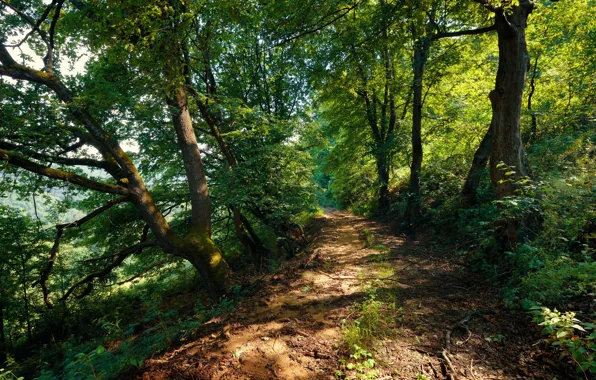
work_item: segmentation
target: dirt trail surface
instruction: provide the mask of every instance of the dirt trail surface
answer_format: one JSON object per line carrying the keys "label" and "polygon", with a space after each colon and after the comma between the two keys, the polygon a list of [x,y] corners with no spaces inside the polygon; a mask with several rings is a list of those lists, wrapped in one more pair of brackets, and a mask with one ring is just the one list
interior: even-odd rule
{"label": "dirt trail surface", "polygon": [[[256,294],[242,301],[232,313],[205,324],[194,337],[167,352],[147,360],[138,379],[333,379],[342,359],[347,359],[349,354],[343,345],[344,333],[341,326],[357,317],[359,310],[356,306],[366,297],[365,284],[382,276],[378,258],[393,269],[394,276],[382,280],[384,286],[395,292],[397,306],[393,323],[372,349],[378,379],[425,379],[553,379],[556,371],[554,360],[536,347],[538,338],[522,314],[512,314],[504,309],[495,290],[472,278],[456,261],[452,250],[430,243],[428,237],[413,242],[394,236],[384,225],[338,211],[328,213],[316,221],[321,226],[308,256],[289,263],[276,274],[268,276]],[[366,244],[363,231],[375,237],[376,249]],[[379,253],[379,244],[389,249]],[[446,338],[449,330],[450,334],[449,345]]]}

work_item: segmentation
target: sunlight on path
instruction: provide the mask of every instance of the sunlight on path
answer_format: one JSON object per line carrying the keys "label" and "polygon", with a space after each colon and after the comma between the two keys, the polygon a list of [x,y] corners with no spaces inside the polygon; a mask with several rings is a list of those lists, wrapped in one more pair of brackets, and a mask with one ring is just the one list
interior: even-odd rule
{"label": "sunlight on path", "polygon": [[[447,258],[451,257],[425,241],[409,242],[390,233],[386,226],[340,211],[330,211],[317,220],[322,226],[310,251],[318,261],[305,270],[299,260],[290,261],[278,274],[270,275],[259,293],[245,300],[229,315],[206,324],[203,335],[174,351],[149,361],[150,369],[142,375],[144,379],[166,378],[211,379],[333,379],[342,359],[347,358],[342,325],[346,319],[353,320],[358,311],[354,306],[365,300],[365,285],[380,277],[379,259],[397,275],[385,281],[387,289],[397,289],[397,304],[392,307],[400,315],[382,333],[373,351],[378,379],[417,379],[419,375],[429,379],[446,379],[447,370],[440,356],[445,344],[445,332],[448,327],[462,318],[467,311],[494,308],[499,298],[485,289],[469,290],[470,278]],[[519,378],[550,379],[548,371],[533,362],[534,353],[516,322],[510,318],[503,321],[488,317],[472,320],[467,326],[469,332],[453,331],[451,357],[459,379],[515,379]],[[485,337],[500,335],[510,338],[511,346],[487,343]],[[367,247],[365,232],[374,238],[376,247]]]}

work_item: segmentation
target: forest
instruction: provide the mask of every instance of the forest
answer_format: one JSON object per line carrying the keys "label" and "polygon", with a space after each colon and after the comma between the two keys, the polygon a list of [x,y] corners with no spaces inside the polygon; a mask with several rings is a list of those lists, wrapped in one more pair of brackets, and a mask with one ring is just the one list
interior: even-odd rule
{"label": "forest", "polygon": [[585,0],[0,0],[0,379],[402,379],[596,379],[596,1]]}

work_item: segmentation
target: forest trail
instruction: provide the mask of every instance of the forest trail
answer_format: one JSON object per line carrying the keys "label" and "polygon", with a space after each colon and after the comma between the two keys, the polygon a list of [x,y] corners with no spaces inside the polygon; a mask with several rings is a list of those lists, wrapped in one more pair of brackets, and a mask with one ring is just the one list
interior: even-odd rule
{"label": "forest trail", "polygon": [[[313,262],[307,266],[304,259],[291,261],[277,273],[264,279],[262,290],[242,301],[234,311],[204,325],[194,337],[165,353],[147,360],[139,378],[148,379],[170,378],[177,379],[334,379],[342,358],[349,361],[343,342],[345,324],[357,317],[361,303],[367,296],[367,287],[378,278],[385,278],[376,282],[384,291],[395,294],[395,305],[390,311],[391,326],[385,326],[373,349],[377,379],[422,379],[446,379],[451,374],[458,379],[551,379],[556,371],[553,359],[536,346],[538,338],[528,327],[528,320],[521,314],[512,314],[503,307],[495,290],[472,278],[455,259],[454,253],[424,237],[419,241],[408,241],[392,234],[387,226],[343,212],[331,211],[317,220],[320,230],[311,247]],[[448,365],[443,357],[447,330],[463,320],[452,332]],[[374,237],[376,247],[366,243],[363,233]],[[489,309],[490,313],[470,317],[469,313]],[[355,373],[344,369],[345,375]],[[381,253],[378,247],[388,247]]]}

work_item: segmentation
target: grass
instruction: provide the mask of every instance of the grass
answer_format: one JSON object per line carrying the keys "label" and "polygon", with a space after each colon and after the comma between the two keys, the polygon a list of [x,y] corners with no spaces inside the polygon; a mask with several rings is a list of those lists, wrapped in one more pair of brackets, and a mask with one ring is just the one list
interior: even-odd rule
{"label": "grass", "polygon": [[[363,300],[356,303],[352,306],[352,311],[342,323],[343,335],[343,346],[347,357],[341,360],[340,368],[336,373],[337,378],[373,379],[377,377],[378,373],[374,359],[374,350],[379,339],[390,334],[393,329],[403,320],[403,308],[398,306],[396,289],[385,280],[378,279],[370,280],[370,273],[358,272],[359,285],[366,296]],[[375,260],[371,265],[374,276],[379,278],[394,277],[395,273],[389,262]],[[376,244],[376,237],[367,229],[363,229],[361,235],[367,246],[383,253],[390,252],[389,248],[381,244]]]}

